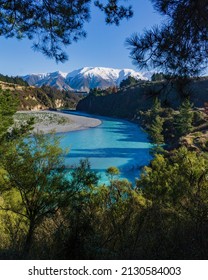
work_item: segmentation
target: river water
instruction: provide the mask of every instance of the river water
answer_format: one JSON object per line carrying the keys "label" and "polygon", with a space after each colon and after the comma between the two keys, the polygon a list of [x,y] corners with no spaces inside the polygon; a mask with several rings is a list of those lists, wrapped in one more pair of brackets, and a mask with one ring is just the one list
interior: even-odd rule
{"label": "river water", "polygon": [[65,162],[67,167],[78,164],[80,160],[85,158],[89,159],[92,169],[98,172],[100,176],[100,183],[104,183],[107,182],[107,178],[105,174],[106,169],[111,166],[117,166],[120,170],[120,178],[126,178],[134,183],[135,178],[139,177],[141,167],[148,164],[151,158],[149,151],[151,146],[145,133],[135,124],[125,120],[90,115],[76,112],[75,114],[93,117],[101,120],[102,124],[94,128],[90,128],[85,130],[76,131],[64,133],[61,133],[63,137],[61,143],[62,148],[69,148],[70,151],[65,158]]}

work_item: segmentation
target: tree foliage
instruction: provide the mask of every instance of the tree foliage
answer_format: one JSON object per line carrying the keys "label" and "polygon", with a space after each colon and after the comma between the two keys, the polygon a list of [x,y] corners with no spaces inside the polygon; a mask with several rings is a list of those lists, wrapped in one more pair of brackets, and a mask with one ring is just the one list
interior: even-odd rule
{"label": "tree foliage", "polygon": [[17,76],[15,77],[10,77],[6,75],[7,76],[0,74],[0,81],[2,81],[8,83],[12,83],[17,84],[23,86],[29,86],[28,83],[21,78]]}
{"label": "tree foliage", "polygon": [[[206,258],[208,253],[204,246],[207,246],[207,241],[205,236],[208,229],[207,225],[208,203],[207,199],[208,195],[207,168],[207,155],[189,151],[183,147],[173,152],[171,156],[157,155],[149,167],[145,167],[144,171],[137,183],[137,187],[142,188],[143,196],[151,202],[150,210],[152,209],[153,218],[151,222],[151,230],[150,237],[156,249],[160,250],[159,254],[164,254],[166,249],[173,255],[173,258],[183,258],[186,254],[186,258],[197,258],[200,254],[202,258]],[[162,245],[159,245],[160,237],[163,236],[163,240]],[[172,244],[172,249],[170,249],[170,244]]]}
{"label": "tree foliage", "polygon": [[[126,41],[131,50],[131,56],[135,64],[140,68],[155,68],[177,76],[194,76],[199,74],[207,65],[207,0],[196,1],[192,0],[151,0],[156,11],[158,11],[165,19],[161,26],[155,26],[151,29],[146,31],[142,34],[134,34]],[[56,60],[64,62],[67,58],[67,54],[63,51],[64,47],[86,36],[84,29],[84,25],[90,18],[90,4],[94,1],[90,0],[69,0],[63,1],[59,0],[47,1],[49,0],[34,1],[24,0],[9,1],[3,0],[0,3],[0,36],[8,37],[15,37],[19,39],[27,38],[33,41],[33,46],[34,50],[40,51],[47,56]],[[130,19],[133,15],[133,10],[131,6],[126,6],[121,3],[124,0],[98,0],[93,2],[106,16],[105,23],[118,25],[123,18]]]}
{"label": "tree foliage", "polygon": [[155,9],[167,19],[159,26],[155,26],[151,29],[146,31],[142,34],[133,34],[127,41],[127,43],[130,48],[133,61],[139,68],[154,68],[163,70],[167,73],[170,73],[179,76],[194,76],[199,74],[207,65],[207,14],[207,1],[205,0],[196,1],[192,0],[185,0],[181,1],[175,0],[152,0]]}
{"label": "tree foliage", "polygon": [[118,0],[108,0],[106,5],[101,2],[103,1],[95,1],[95,5],[100,8],[100,10],[104,12],[106,16],[106,18],[105,20],[107,24],[114,24],[119,25],[120,21],[125,18],[128,19],[132,17],[133,15],[132,6],[126,7],[122,5],[120,6],[117,4],[122,1]]}
{"label": "tree foliage", "polygon": [[110,167],[106,170],[106,174],[109,179],[109,180],[111,184],[111,186],[112,186],[115,180],[115,178],[119,176],[120,172],[120,171],[117,167],[113,166],[111,167]]}
{"label": "tree foliage", "polygon": [[[4,183],[1,191],[7,194],[15,191],[19,197],[18,204],[14,205],[11,201],[7,200],[1,208],[6,211],[10,211],[25,218],[28,226],[24,249],[24,253],[28,254],[31,247],[32,238],[36,227],[46,217],[55,213],[63,202],[64,196],[70,191],[65,176],[65,170],[63,162],[63,152],[59,145],[57,137],[50,137],[42,135],[35,135],[34,138],[28,139],[29,140],[14,141],[4,153],[1,157],[1,167],[5,170]],[[12,199],[12,194],[8,197]]]}
{"label": "tree foliage", "polygon": [[168,75],[163,74],[165,73],[159,72],[161,73],[154,73],[151,77],[151,81],[163,81],[167,79],[167,78],[171,78],[166,76]]}
{"label": "tree foliage", "polygon": [[182,104],[179,109],[179,115],[178,113],[175,117],[175,124],[176,132],[178,136],[183,136],[189,134],[193,129],[194,113],[192,109],[192,105],[188,99],[182,103]]}
{"label": "tree foliage", "polygon": [[134,78],[135,77],[129,76],[128,78],[124,80],[120,83],[120,87],[123,87],[133,85],[137,83],[139,81]]}
{"label": "tree foliage", "polygon": [[0,147],[7,144],[7,142],[23,136],[27,135],[32,128],[32,127],[34,123],[33,118],[30,118],[27,122],[23,123],[21,123],[18,127],[14,125],[14,115],[17,110],[19,103],[19,101],[16,95],[8,90],[1,90],[0,88]]}
{"label": "tree foliage", "polygon": [[[75,42],[84,37],[86,37],[86,33],[83,28],[85,22],[88,22],[90,18],[90,6],[91,0],[54,0],[50,1],[46,0],[35,1],[27,0],[23,1],[19,0],[12,1],[2,0],[0,3],[0,36],[3,36],[7,38],[14,37],[18,39],[27,38],[33,41],[33,50],[40,51],[45,55],[58,61],[64,62],[67,58],[67,54],[63,51],[63,47]],[[132,11],[131,7],[126,8],[122,5],[117,4],[121,0],[108,0],[106,5],[100,2],[103,1],[95,1],[95,3],[106,15],[106,22],[110,24],[114,23],[118,25],[120,20],[124,18],[130,18],[132,15]]]}
{"label": "tree foliage", "polygon": [[8,91],[6,91],[0,90],[0,138],[1,140],[3,136],[4,137],[7,132],[8,128],[13,124],[13,116],[15,113],[17,109],[18,103],[17,99]]}
{"label": "tree foliage", "polygon": [[154,101],[153,105],[150,111],[150,118],[152,119],[156,118],[156,116],[160,115],[161,111],[162,112],[161,102],[157,97]]}
{"label": "tree foliage", "polygon": [[[208,241],[207,237],[208,189],[207,179],[208,171],[207,155],[189,151],[185,148],[181,148],[167,155],[157,154],[149,166],[145,167],[135,186],[126,180],[114,180],[112,185],[98,185],[96,180],[89,179],[94,177],[86,160],[82,162],[75,168],[70,181],[69,193],[62,193],[61,202],[63,198],[66,203],[60,203],[57,210],[47,214],[44,219],[40,219],[34,231],[30,258],[45,259],[155,259],[207,259],[207,248]],[[19,247],[22,251],[21,241],[29,227],[24,228],[25,220],[18,221],[17,216],[4,217],[0,224],[4,234],[0,235],[1,245],[0,258],[3,250],[9,247],[8,243],[13,244],[12,241],[8,242],[5,227],[11,236],[16,236],[16,244],[20,243]],[[20,197],[15,199],[15,195],[6,197],[4,193],[4,199],[17,209],[22,206]],[[40,201],[43,194],[40,189],[36,200]],[[110,174],[114,174],[117,170],[113,167],[109,169]],[[54,190],[52,188],[51,194],[53,199]],[[17,258],[17,254],[9,257]],[[45,199],[49,198],[47,191]],[[71,182],[74,182],[72,187]]]}
{"label": "tree foliage", "polygon": [[164,120],[161,116],[162,109],[160,100],[157,98],[156,98],[152,107],[150,111],[149,109],[148,121],[149,123],[147,126],[147,130],[150,137],[150,140],[155,144],[159,145],[164,143],[163,128]]}
{"label": "tree foliage", "polygon": [[74,166],[71,172],[72,179],[71,181],[71,185],[72,185],[74,189],[79,190],[77,189],[82,189],[87,188],[87,189],[93,185],[97,184],[99,179],[97,175],[94,171],[91,170],[89,160],[85,159],[81,159],[79,164],[78,166]]}
{"label": "tree foliage", "polygon": [[148,128],[148,132],[153,143],[158,144],[163,144],[164,142],[164,137],[162,133],[163,133],[163,126],[164,122],[163,118],[162,118],[158,115],[152,122],[152,123]]}

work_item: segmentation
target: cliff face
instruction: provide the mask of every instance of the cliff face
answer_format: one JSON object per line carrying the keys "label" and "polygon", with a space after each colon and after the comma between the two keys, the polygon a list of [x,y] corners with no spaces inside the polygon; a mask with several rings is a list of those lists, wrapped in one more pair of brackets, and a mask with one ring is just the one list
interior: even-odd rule
{"label": "cliff face", "polygon": [[85,111],[89,113],[120,117],[126,117],[131,118],[135,115],[138,110],[146,110],[151,108],[156,97],[160,100],[164,106],[169,106],[175,108],[177,108],[186,97],[189,96],[192,103],[197,107],[204,107],[204,103],[208,101],[208,78],[198,80],[194,80],[186,87],[185,92],[182,92],[180,85],[175,83],[149,82],[125,88],[116,93],[105,96],[98,96],[90,95],[83,99],[79,102],[76,109],[80,111]]}

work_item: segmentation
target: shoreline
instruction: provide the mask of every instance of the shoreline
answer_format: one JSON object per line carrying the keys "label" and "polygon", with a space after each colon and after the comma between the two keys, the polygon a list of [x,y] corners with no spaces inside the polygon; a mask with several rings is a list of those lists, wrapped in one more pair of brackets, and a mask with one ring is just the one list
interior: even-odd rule
{"label": "shoreline", "polygon": [[53,122],[47,123],[43,121],[43,122],[39,123],[35,123],[34,126],[33,132],[41,132],[45,134],[52,132],[59,133],[69,132],[82,130],[99,126],[102,122],[101,120],[93,118],[82,116],[75,115],[62,112],[46,110],[42,111],[18,111],[17,113],[23,114],[27,114],[32,116],[32,114],[53,114],[65,119],[65,121],[62,125],[62,123]]}

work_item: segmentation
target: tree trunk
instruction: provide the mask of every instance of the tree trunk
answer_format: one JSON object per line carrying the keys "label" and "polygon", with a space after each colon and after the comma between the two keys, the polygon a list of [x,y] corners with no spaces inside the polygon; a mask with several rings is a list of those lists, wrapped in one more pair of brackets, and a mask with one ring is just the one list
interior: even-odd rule
{"label": "tree trunk", "polygon": [[26,240],[24,245],[23,254],[23,258],[25,259],[29,258],[30,251],[32,243],[33,235],[35,227],[35,225],[34,221],[30,220],[28,234],[27,232]]}

